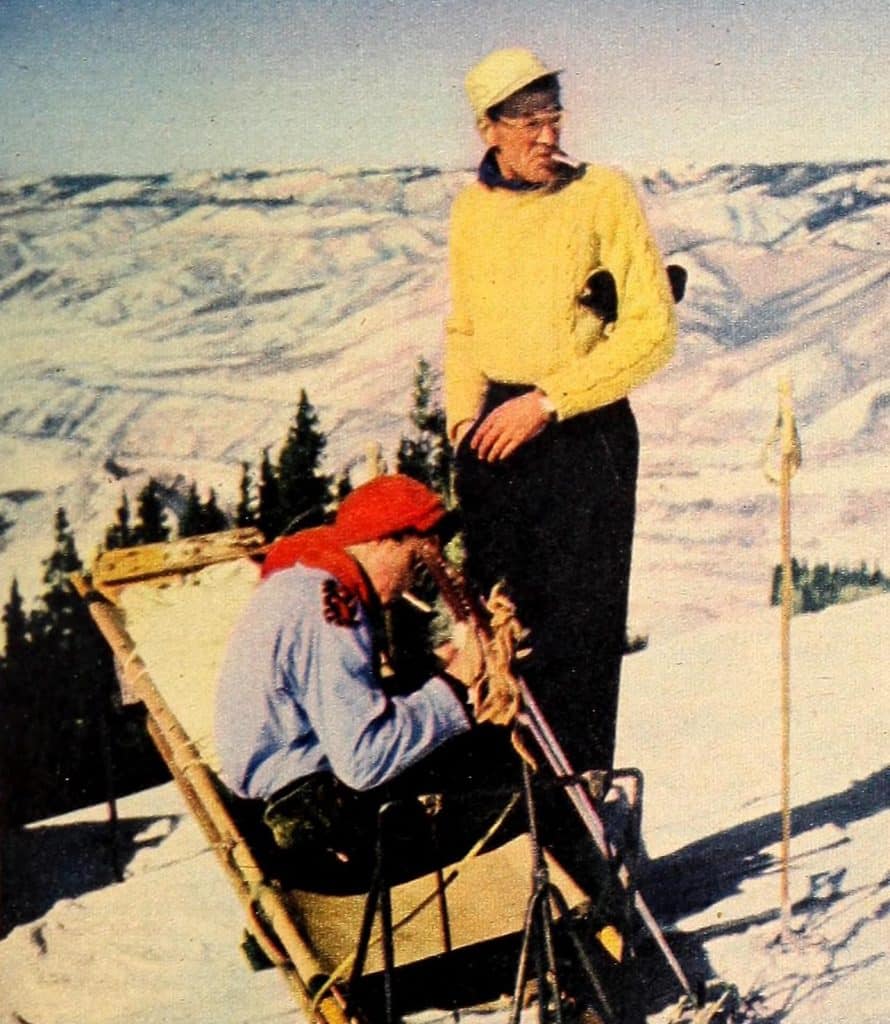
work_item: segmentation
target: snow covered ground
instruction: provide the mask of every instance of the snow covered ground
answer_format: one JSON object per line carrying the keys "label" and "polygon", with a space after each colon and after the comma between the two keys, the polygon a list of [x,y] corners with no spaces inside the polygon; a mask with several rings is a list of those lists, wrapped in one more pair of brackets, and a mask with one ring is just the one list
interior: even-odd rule
{"label": "snow covered ground", "polygon": [[[778,614],[771,610],[700,629],[632,656],[627,661],[620,723],[619,762],[638,765],[645,771],[644,830],[649,861],[642,887],[688,972],[705,977],[715,974],[739,987],[743,1020],[788,1024],[885,1024],[890,1017],[887,952],[890,947],[890,877],[886,842],[890,823],[890,737],[885,674],[889,597],[878,597],[794,619],[792,638],[792,783],[793,829],[790,874],[794,937],[786,949],[775,941],[779,931],[779,839]],[[285,982],[273,972],[252,973],[238,951],[243,912],[207,845],[171,784],[121,800],[125,881],[114,885],[103,839],[103,807],[33,825],[13,837],[7,863],[7,924],[13,927],[0,943],[0,1021],[9,1024],[254,1024],[295,1018]],[[665,1021],[674,992],[668,976],[652,986],[653,1021]],[[503,1024],[507,1016],[495,1013],[487,1019]]]}

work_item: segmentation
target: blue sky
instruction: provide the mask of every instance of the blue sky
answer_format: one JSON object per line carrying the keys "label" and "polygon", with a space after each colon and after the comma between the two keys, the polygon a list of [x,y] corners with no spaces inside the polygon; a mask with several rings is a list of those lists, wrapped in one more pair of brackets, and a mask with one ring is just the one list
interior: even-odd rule
{"label": "blue sky", "polygon": [[456,168],[474,163],[479,149],[462,89],[462,76],[472,63],[496,45],[529,45],[565,72],[566,148],[586,158],[639,166],[693,162],[827,160],[890,156],[890,23],[885,0],[811,0],[807,3],[772,0],[573,0],[487,0],[290,0],[56,0],[45,2],[0,1],[0,174],[11,176],[88,171],[136,172],[301,164],[383,166],[416,162]]}

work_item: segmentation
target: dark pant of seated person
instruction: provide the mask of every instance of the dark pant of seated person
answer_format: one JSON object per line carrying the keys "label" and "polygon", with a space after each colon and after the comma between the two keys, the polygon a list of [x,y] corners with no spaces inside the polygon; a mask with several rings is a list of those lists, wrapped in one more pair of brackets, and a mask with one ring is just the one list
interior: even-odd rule
{"label": "dark pant of seated person", "polygon": [[[274,870],[284,885],[324,892],[356,892],[368,888],[377,857],[379,811],[384,804],[382,834],[386,881],[392,885],[462,859],[474,845],[492,830],[513,796],[521,787],[520,765],[506,731],[492,726],[483,726],[450,741],[385,785],[361,793],[351,789],[330,773],[316,773],[283,788],[269,800],[262,815],[278,846]],[[490,838],[486,848],[498,846],[520,833],[526,824],[521,802]],[[417,798],[434,797],[428,802]]]}
{"label": "dark pant of seated person", "polygon": [[[449,742],[390,783],[364,793],[354,791],[328,773],[318,773],[285,788],[265,805],[261,824],[275,877],[286,887],[325,893],[361,893],[369,889],[377,859],[378,811],[386,804],[383,827],[385,883],[391,886],[461,860],[483,837],[487,837],[484,849],[494,849],[527,830],[528,821],[522,792],[521,762],[510,744],[508,731],[486,725]],[[595,849],[562,787],[545,769],[532,774],[539,833],[543,843],[589,896],[589,919],[595,930],[607,922],[627,931],[628,893],[617,879],[616,865],[606,863]],[[432,814],[418,796],[439,795]],[[512,811],[497,824],[512,800]]]}

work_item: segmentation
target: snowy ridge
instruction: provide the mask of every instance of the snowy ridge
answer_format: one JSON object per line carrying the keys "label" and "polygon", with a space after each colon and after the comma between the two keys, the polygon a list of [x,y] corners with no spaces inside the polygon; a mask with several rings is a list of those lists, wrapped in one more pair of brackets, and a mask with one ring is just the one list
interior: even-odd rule
{"label": "snowy ridge", "polygon": [[[233,503],[242,458],[256,465],[263,447],[281,442],[301,388],[306,389],[329,436],[328,467],[332,472],[362,459],[370,443],[379,442],[390,459],[407,421],[413,368],[420,354],[438,366],[446,304],[447,209],[470,174],[418,167],[383,170],[275,168],[151,176],[84,175],[0,182],[0,360],[7,385],[0,400],[1,513],[14,524],[0,541],[0,588],[16,573],[26,596],[39,590],[39,562],[51,548],[50,525],[55,506],[66,505],[85,557],[111,520],[123,485],[134,493],[151,473],[170,488],[191,478]],[[775,494],[758,473],[759,449],[774,420],[776,379],[792,374],[807,462],[798,483],[802,491],[801,555],[886,563],[887,508],[888,302],[886,240],[890,233],[890,163],[692,169],[643,175],[639,185],[663,250],[691,272],[678,357],[634,400],[645,440],[634,600],[641,626],[689,627],[725,612],[761,604],[770,565]],[[660,594],[667,564],[679,586],[670,601]],[[732,579],[715,612],[715,588],[728,574]]]}

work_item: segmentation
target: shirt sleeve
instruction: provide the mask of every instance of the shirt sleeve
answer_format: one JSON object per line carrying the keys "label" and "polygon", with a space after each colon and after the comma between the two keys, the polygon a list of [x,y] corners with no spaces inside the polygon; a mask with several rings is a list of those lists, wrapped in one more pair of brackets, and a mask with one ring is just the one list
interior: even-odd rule
{"label": "shirt sleeve", "polygon": [[355,622],[347,625],[326,621],[320,610],[306,625],[302,638],[289,651],[288,682],[293,687],[336,777],[355,790],[366,790],[387,782],[447,740],[472,727],[466,711],[445,680],[435,676],[408,696],[388,697],[378,683],[370,628],[362,608]]}
{"label": "shirt sleeve", "polygon": [[631,182],[618,174],[610,201],[598,205],[595,229],[601,238],[601,263],[614,276],[618,298],[618,318],[612,330],[588,352],[541,379],[540,386],[555,405],[558,417],[562,419],[606,405],[623,397],[668,362],[674,352],[677,328],[673,299],[664,265]]}

